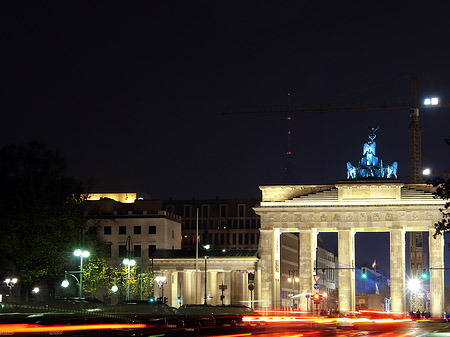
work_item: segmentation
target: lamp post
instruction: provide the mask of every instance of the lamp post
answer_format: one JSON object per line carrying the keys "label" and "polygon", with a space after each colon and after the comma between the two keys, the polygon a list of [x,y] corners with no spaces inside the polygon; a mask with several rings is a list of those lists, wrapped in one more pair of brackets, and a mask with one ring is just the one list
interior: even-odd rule
{"label": "lamp post", "polygon": [[294,305],[295,287],[295,283],[299,283],[298,270],[290,270],[289,273],[288,282],[291,283],[292,281],[292,309],[294,309]]}
{"label": "lamp post", "polygon": [[8,278],[4,280],[4,282],[9,289],[9,296],[11,299],[12,295],[12,290],[17,282],[18,282],[18,279],[16,278]]}
{"label": "lamp post", "polygon": [[83,277],[83,258],[87,258],[90,256],[90,252],[85,250],[82,251],[81,249],[77,249],[74,251],[74,255],[78,257],[80,257],[80,271],[79,288],[78,295],[81,299],[82,295],[82,291]]}
{"label": "lamp post", "polygon": [[166,282],[166,277],[164,276],[157,276],[155,279],[155,280],[157,284],[160,289],[160,296],[161,302],[164,302],[163,291],[163,287]]}
{"label": "lamp post", "polygon": [[126,258],[123,260],[123,264],[127,266],[127,291],[126,300],[129,301],[130,299],[130,268],[136,265],[136,261],[134,259],[130,259]]}

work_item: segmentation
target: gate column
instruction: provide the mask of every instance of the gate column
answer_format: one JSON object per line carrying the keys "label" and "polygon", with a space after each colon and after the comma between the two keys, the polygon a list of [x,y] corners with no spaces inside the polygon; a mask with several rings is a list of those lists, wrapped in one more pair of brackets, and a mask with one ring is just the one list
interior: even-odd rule
{"label": "gate column", "polygon": [[[311,229],[309,230],[301,230],[299,233],[300,248],[299,249],[299,294],[309,294],[313,293],[313,272],[314,264],[313,266],[314,256],[316,251],[317,237],[317,229]],[[299,300],[300,300],[300,310],[305,311],[309,308],[313,308],[313,304],[308,304],[308,302],[312,302],[310,298],[306,298],[306,296],[302,295]]]}
{"label": "gate column", "polygon": [[339,294],[339,311],[342,313],[346,313],[355,309],[355,282],[354,261],[355,252],[354,237],[354,230],[352,229],[338,230],[338,272]]}
{"label": "gate column", "polygon": [[432,237],[435,231],[434,229],[429,231],[429,245],[430,285],[430,304],[431,316],[437,318],[442,318],[445,310],[444,293],[444,240],[443,235],[437,235],[436,239]]}
{"label": "gate column", "polygon": [[272,308],[276,309],[280,308],[280,233],[280,229],[260,229],[259,255],[260,255],[260,269],[263,271],[261,277],[261,286],[262,300],[261,304],[262,308]]}
{"label": "gate column", "polygon": [[405,312],[406,308],[405,303],[406,298],[405,279],[405,232],[404,227],[400,229],[392,229],[390,233],[390,271],[391,293],[391,310],[395,312]]}

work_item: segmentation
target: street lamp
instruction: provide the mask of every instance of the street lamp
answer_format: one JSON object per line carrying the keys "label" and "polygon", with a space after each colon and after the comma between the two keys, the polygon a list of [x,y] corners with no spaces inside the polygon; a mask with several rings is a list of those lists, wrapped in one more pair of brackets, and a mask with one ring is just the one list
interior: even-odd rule
{"label": "street lamp", "polygon": [[87,258],[90,256],[90,252],[85,250],[82,251],[81,249],[77,249],[74,251],[74,255],[78,257],[80,257],[80,273],[79,288],[78,295],[81,299],[82,295],[82,291],[83,275],[83,258]]}
{"label": "street lamp", "polygon": [[130,259],[126,258],[123,260],[123,264],[127,266],[127,291],[126,300],[129,301],[130,299],[130,268],[136,265],[136,261],[134,259]]}
{"label": "street lamp", "polygon": [[18,282],[18,279],[16,278],[8,278],[4,280],[4,282],[9,289],[9,295],[11,298],[12,294],[12,290],[17,282]]}
{"label": "street lamp", "polygon": [[291,283],[292,283],[292,309],[294,309],[294,305],[295,287],[295,283],[297,283],[300,281],[298,275],[298,270],[290,270],[289,273],[288,282]]}
{"label": "street lamp", "polygon": [[163,292],[163,286],[166,282],[166,277],[164,276],[158,276],[154,278],[157,284],[160,289],[160,298],[162,302],[164,301]]}

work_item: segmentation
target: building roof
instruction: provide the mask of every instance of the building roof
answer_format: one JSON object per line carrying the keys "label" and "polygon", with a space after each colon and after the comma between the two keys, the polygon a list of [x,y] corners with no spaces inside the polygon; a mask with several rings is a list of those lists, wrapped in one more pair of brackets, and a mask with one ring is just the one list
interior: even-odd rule
{"label": "building roof", "polygon": [[[213,249],[209,250],[199,250],[199,258],[204,258],[206,255],[210,258],[242,258],[257,257],[257,249],[227,249],[224,251],[220,249]],[[196,251],[183,249],[184,250],[173,250],[163,249],[161,250],[157,250],[152,253],[151,258],[158,259],[189,259],[191,258],[195,259],[196,255]]]}

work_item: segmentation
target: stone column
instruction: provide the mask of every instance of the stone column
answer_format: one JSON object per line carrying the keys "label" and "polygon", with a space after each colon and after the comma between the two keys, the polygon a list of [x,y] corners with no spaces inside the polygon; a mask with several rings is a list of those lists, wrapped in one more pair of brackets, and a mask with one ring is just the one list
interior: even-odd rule
{"label": "stone column", "polygon": [[192,285],[192,271],[189,270],[184,272],[182,280],[182,304],[193,304],[194,302],[194,298],[193,294],[195,291],[194,287],[196,287]]}
{"label": "stone column", "polygon": [[438,235],[433,239],[434,229],[429,231],[429,264],[430,286],[430,304],[431,316],[435,318],[442,318],[445,310],[444,289],[444,240],[443,235]]}
{"label": "stone column", "polygon": [[405,312],[406,308],[405,299],[406,299],[405,276],[405,231],[403,227],[399,229],[392,229],[390,233],[390,271],[391,293],[391,310],[394,312]]}
{"label": "stone column", "polygon": [[210,303],[214,305],[221,304],[220,300],[220,296],[218,293],[218,275],[217,271],[212,271],[208,274],[210,274],[210,278],[208,281],[210,282],[211,286],[209,287],[210,291],[210,294],[212,298]]}
{"label": "stone column", "polygon": [[355,256],[354,233],[354,229],[347,229],[338,231],[338,264],[339,304],[339,311],[342,313],[346,313],[355,309],[355,279],[354,264]]}
{"label": "stone column", "polygon": [[[309,230],[303,230],[299,232],[299,293],[302,294],[309,294],[313,293],[313,287],[314,281],[313,277],[314,271],[314,263],[317,240],[317,233],[316,229],[311,229]],[[311,304],[311,299],[305,296],[301,296],[299,299],[300,310],[303,311],[313,308]]]}
{"label": "stone column", "polygon": [[225,295],[224,304],[228,305],[231,304],[232,304],[232,290],[233,292],[232,283],[232,275],[230,271],[226,271],[224,275],[224,284],[227,285],[227,290],[224,291],[224,297]]}
{"label": "stone column", "polygon": [[260,267],[263,271],[261,277],[261,289],[262,297],[261,308],[279,308],[280,303],[280,233],[279,229],[260,229],[260,236],[259,249],[258,251],[261,258],[260,263]]}
{"label": "stone column", "polygon": [[168,302],[170,306],[174,307],[178,307],[177,301],[178,295],[178,272],[174,271],[176,272],[170,272],[170,288],[169,286],[170,291],[170,295],[168,297]]}

